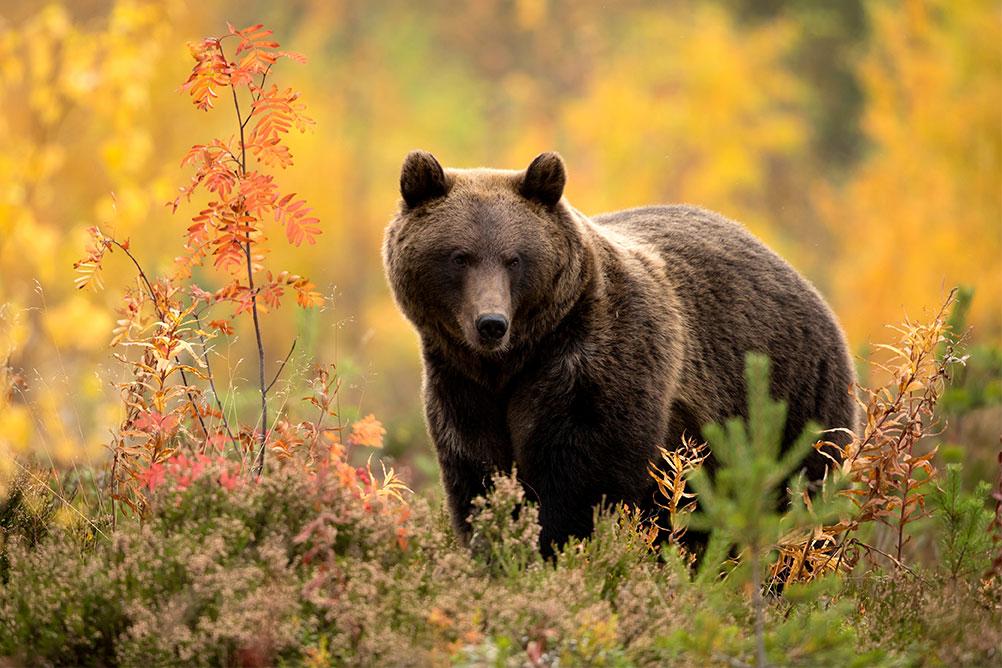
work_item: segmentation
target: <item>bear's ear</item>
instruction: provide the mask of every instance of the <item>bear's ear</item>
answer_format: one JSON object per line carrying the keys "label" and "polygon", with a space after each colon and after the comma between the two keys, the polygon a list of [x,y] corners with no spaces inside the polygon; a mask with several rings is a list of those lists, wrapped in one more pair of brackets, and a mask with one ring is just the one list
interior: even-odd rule
{"label": "bear's ear", "polygon": [[562,159],[557,152],[545,152],[535,158],[527,169],[519,188],[520,193],[528,199],[534,200],[548,206],[553,206],[561,199],[566,180],[565,168]]}
{"label": "bear's ear", "polygon": [[443,168],[432,154],[424,151],[412,151],[406,157],[402,166],[400,178],[400,190],[407,207],[413,208],[432,199],[445,196],[448,190],[446,178]]}

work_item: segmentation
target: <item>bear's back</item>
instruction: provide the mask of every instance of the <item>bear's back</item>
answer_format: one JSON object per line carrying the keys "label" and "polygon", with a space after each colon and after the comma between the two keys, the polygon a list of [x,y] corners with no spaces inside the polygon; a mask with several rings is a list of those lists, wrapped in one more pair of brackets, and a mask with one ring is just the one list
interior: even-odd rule
{"label": "bear's back", "polygon": [[[683,205],[638,208],[595,216],[591,222],[641,243],[649,252],[658,254],[665,263],[666,289],[675,291],[683,312],[688,336],[679,401],[695,426],[722,416],[745,413],[743,372],[745,352],[765,352],[773,361],[773,393],[789,402],[790,416],[786,439],[796,436],[809,418],[821,421],[827,427],[855,427],[855,409],[846,392],[855,378],[845,340],[836,318],[816,289],[783,259],[736,222],[705,209]],[[815,460],[807,462],[813,478],[823,470],[823,462]]]}
{"label": "bear's back", "polygon": [[770,278],[777,272],[794,281],[803,280],[785,261],[767,247],[740,224],[712,211],[691,205],[664,205],[637,208],[598,215],[591,219],[595,223],[646,245],[659,254],[670,265],[701,266],[719,271],[740,270],[766,273]]}
{"label": "bear's back", "polygon": [[784,260],[739,224],[711,211],[689,205],[668,205],[633,209],[596,216],[592,222],[641,244],[664,261],[667,278],[682,299],[693,307],[696,316],[705,311],[713,311],[714,322],[719,323],[747,318],[768,329],[781,324],[786,325],[798,316],[809,315],[829,320],[834,318],[815,288]]}

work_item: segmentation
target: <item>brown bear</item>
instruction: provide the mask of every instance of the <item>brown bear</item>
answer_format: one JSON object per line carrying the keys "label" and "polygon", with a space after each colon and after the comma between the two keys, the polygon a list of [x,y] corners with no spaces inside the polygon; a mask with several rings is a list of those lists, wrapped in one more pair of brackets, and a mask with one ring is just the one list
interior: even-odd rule
{"label": "brown bear", "polygon": [[[855,378],[844,336],[832,312],[812,285],[741,226],[715,213],[691,206],[653,206],[587,217],[564,200],[565,166],[557,153],[542,153],[523,171],[444,169],[430,153],[413,151],[406,157],[399,180],[403,202],[386,232],[383,261],[397,303],[419,333],[423,357],[425,416],[437,452],[454,526],[466,540],[472,498],[484,494],[493,472],[516,469],[529,497],[539,503],[542,549],[591,532],[595,504],[622,502],[652,509],[655,489],[646,469],[662,446],[675,447],[686,433],[697,438],[706,423],[745,413],[744,359],[751,350],[772,358],[772,394],[788,403],[787,446],[811,419],[829,428],[856,426],[856,407],[848,391]],[[803,462],[809,479],[823,476],[826,458],[815,451]]]}

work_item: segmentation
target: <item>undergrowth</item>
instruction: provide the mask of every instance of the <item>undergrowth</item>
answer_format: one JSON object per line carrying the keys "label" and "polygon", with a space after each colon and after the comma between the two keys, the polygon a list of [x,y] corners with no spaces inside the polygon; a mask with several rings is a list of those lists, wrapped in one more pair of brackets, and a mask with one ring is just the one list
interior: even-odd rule
{"label": "undergrowth", "polygon": [[[996,519],[988,483],[964,490],[959,464],[913,488],[923,499],[924,516],[904,526],[906,535],[928,534],[934,551],[925,554],[905,539],[900,558],[877,547],[882,534],[896,546],[900,525],[867,520],[849,459],[814,497],[798,494],[796,481],[787,508],[774,503],[787,468],[777,447],[784,407],[767,396],[768,360],[751,357],[747,366],[751,418],[706,430],[721,467],[712,479],[681,461],[679,526],[662,527],[628,507],[597,509],[594,535],[570,542],[549,561],[540,556],[538,515],[513,473],[496,475],[490,492],[474,504],[471,548],[456,543],[444,511],[407,490],[394,475],[351,465],[340,443],[293,449],[258,477],[242,472],[240,460],[217,456],[176,454],[143,475],[144,515],[116,527],[67,510],[40,475],[20,475],[0,510],[3,533],[0,609],[0,655],[19,663],[58,665],[375,665],[558,666],[768,665],[807,666],[993,665],[1002,645],[1002,594],[997,567]],[[710,531],[710,547],[696,564],[679,539],[688,526]],[[791,545],[799,545],[800,560],[791,561]],[[815,441],[808,432],[799,449]],[[933,420],[914,428],[929,431]]]}
{"label": "undergrowth", "polygon": [[[631,510],[620,508],[600,511],[592,538],[569,544],[550,562],[520,538],[539,535],[532,512],[510,513],[525,501],[514,477],[498,476],[476,522],[485,549],[469,551],[456,545],[444,514],[417,497],[387,493],[376,483],[324,468],[309,477],[293,464],[278,464],[260,481],[230,487],[223,463],[195,461],[171,468],[152,496],[148,520],[98,534],[83,520],[47,520],[45,536],[5,528],[5,567],[0,601],[0,654],[20,663],[62,665],[502,665],[755,665],[757,613],[762,615],[762,647],[769,665],[991,665],[1002,641],[998,583],[975,572],[991,558],[980,542],[960,569],[954,557],[904,570],[863,569],[846,576],[828,574],[809,583],[792,583],[756,603],[746,574],[729,566],[722,579],[700,582],[678,550],[650,544],[648,530]],[[936,536],[953,550],[964,541],[969,521],[944,514]],[[43,519],[49,512],[44,504],[27,503],[16,512]]]}

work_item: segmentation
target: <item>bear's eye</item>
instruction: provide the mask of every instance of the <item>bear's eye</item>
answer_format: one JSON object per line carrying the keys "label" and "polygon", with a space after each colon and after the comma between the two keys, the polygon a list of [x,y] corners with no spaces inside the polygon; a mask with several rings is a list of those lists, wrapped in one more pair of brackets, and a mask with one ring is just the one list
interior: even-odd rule
{"label": "bear's eye", "polygon": [[466,267],[469,263],[469,257],[462,253],[455,253],[451,256],[451,260],[454,265],[458,267]]}
{"label": "bear's eye", "polygon": [[513,269],[519,266],[521,261],[519,257],[515,256],[505,261],[505,266],[510,269]]}

